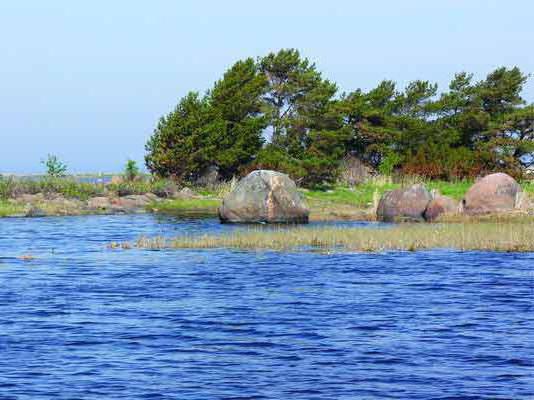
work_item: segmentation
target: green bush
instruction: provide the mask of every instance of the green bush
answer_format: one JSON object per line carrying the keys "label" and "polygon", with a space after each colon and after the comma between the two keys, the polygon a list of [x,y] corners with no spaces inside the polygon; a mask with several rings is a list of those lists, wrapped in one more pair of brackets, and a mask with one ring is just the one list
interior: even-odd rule
{"label": "green bush", "polygon": [[47,159],[42,162],[46,167],[46,172],[49,177],[57,178],[65,176],[68,168],[64,163],[60,161],[56,155],[48,154]]}
{"label": "green bush", "polygon": [[292,158],[280,148],[271,144],[262,149],[259,153],[255,161],[244,168],[243,175],[253,170],[260,169],[274,170],[288,174],[291,178],[297,182],[301,182],[306,175],[306,171],[299,160]]}
{"label": "green bush", "polygon": [[379,170],[380,174],[384,175],[389,176],[393,174],[395,168],[399,165],[402,160],[401,156],[399,154],[392,152],[390,152],[383,158],[379,166]]}
{"label": "green bush", "polygon": [[[455,75],[446,91],[439,93],[437,85],[425,80],[414,80],[401,89],[392,81],[384,80],[371,90],[358,89],[340,95],[336,84],[323,77],[316,64],[305,58],[295,49],[283,49],[255,60],[249,59],[235,63],[206,95],[191,93],[182,99],[174,111],[161,119],[147,146],[146,162],[149,170],[159,176],[194,181],[207,168],[216,166],[225,180],[237,173],[259,167],[275,169],[288,173],[301,184],[309,187],[332,184],[337,174],[338,163],[349,153],[386,176],[398,171],[407,175],[415,175],[428,179],[462,179],[500,170],[521,179],[534,158],[534,105],[523,100],[521,93],[528,77],[517,68],[498,68],[479,81],[474,81],[473,75],[463,72]],[[269,132],[271,141],[263,146],[262,134]]]}
{"label": "green bush", "polygon": [[135,180],[139,177],[140,173],[139,167],[137,165],[136,161],[129,159],[128,159],[126,164],[125,167],[124,174],[124,178],[128,181],[133,181]]}

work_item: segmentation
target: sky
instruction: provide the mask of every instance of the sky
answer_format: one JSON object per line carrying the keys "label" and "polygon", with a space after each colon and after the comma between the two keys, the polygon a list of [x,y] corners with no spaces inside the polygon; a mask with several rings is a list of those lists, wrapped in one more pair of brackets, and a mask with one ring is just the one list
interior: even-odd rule
{"label": "sky", "polygon": [[[383,79],[396,80],[402,88],[410,80],[423,79],[437,82],[444,91],[455,72],[469,71],[479,80],[498,66],[518,66],[526,73],[534,73],[534,23],[534,3],[530,0],[375,0],[371,1],[343,0],[196,1],[182,0],[99,0],[85,1],[59,0],[2,0],[0,7],[0,172],[33,173],[43,171],[42,160],[54,153],[67,164],[71,172],[119,172],[129,157],[143,164],[144,146],[160,116],[174,108],[180,98],[191,90],[204,92],[237,60],[251,56],[256,57],[284,48],[295,48],[315,63],[325,77],[336,82],[341,91],[348,92],[358,88],[370,89]],[[534,76],[526,86],[522,96],[530,103],[534,102]]]}

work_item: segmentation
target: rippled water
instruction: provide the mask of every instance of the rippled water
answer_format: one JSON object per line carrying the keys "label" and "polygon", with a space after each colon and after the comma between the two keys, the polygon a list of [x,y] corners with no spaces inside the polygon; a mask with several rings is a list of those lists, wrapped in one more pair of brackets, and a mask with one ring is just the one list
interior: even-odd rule
{"label": "rippled water", "polygon": [[[434,251],[414,253],[352,254],[279,253],[220,250],[140,251],[114,251],[106,249],[107,242],[134,239],[140,235],[175,235],[182,232],[210,232],[236,229],[213,220],[182,221],[145,215],[0,220],[0,399],[397,399],[526,399],[534,396],[534,254]],[[37,257],[31,262],[17,258],[26,253]]]}

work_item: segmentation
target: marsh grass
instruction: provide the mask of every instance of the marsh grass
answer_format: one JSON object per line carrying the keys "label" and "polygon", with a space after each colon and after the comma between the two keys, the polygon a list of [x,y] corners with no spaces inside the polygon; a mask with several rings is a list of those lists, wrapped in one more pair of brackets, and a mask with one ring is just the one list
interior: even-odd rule
{"label": "marsh grass", "polygon": [[409,224],[380,228],[320,228],[298,227],[287,229],[271,229],[267,230],[255,228],[222,235],[183,236],[170,239],[160,237],[152,238],[141,237],[132,247],[145,249],[161,249],[172,248],[176,249],[195,248],[199,249],[222,248],[245,249],[346,251],[376,252],[394,250],[411,251],[427,249],[446,249],[521,252],[534,251],[534,224],[488,223],[470,224]]}

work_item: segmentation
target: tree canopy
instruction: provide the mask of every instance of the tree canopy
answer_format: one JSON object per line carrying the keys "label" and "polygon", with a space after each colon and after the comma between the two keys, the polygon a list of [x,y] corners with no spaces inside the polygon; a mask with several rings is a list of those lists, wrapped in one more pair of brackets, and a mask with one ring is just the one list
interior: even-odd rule
{"label": "tree canopy", "polygon": [[517,68],[501,67],[489,73],[485,79],[476,82],[472,73],[460,72],[453,76],[447,91],[439,93],[437,85],[429,81],[415,80],[401,89],[393,81],[385,80],[369,91],[359,89],[346,93],[339,93],[337,85],[324,77],[314,64],[294,49],[284,49],[255,60],[251,58],[235,62],[205,95],[192,92],[183,97],[173,111],[161,118],[146,146],[146,165],[155,174],[185,180],[196,180],[207,168],[216,167],[224,179],[239,175],[255,168],[272,168],[288,173],[303,185],[311,186],[334,182],[342,159],[349,153],[383,173],[397,172],[444,179],[473,177],[486,172],[504,171],[520,177],[534,162],[534,105],[528,105],[520,95],[528,77]]}

